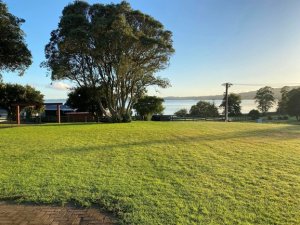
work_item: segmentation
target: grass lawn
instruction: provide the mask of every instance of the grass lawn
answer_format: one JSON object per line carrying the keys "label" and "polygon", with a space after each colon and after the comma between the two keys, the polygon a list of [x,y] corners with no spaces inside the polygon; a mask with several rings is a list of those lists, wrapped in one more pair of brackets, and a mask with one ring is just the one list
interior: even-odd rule
{"label": "grass lawn", "polygon": [[114,212],[122,224],[170,224],[300,224],[300,126],[296,125],[241,123],[202,122],[133,122],[128,124],[47,125],[0,128],[0,199],[15,199],[19,201],[62,204],[72,202],[83,205],[97,204],[107,210]]}

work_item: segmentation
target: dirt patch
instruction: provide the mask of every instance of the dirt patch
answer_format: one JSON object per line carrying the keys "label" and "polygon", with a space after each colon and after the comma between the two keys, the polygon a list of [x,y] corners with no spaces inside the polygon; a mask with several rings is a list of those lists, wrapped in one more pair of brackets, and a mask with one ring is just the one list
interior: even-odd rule
{"label": "dirt patch", "polygon": [[0,225],[113,225],[117,224],[115,219],[111,216],[105,213],[100,212],[100,210],[96,208],[78,208],[71,206],[66,206],[62,207],[54,206],[29,205],[25,204],[15,204],[8,202],[0,202]]}

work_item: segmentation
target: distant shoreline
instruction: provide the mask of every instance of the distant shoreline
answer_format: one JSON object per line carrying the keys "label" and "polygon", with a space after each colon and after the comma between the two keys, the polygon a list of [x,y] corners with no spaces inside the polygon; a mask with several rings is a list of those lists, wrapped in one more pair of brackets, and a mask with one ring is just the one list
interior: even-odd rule
{"label": "distant shoreline", "polygon": [[[223,95],[210,95],[208,96],[187,96],[183,97],[177,96],[173,96],[161,97],[165,100],[207,100],[221,100],[223,99]],[[247,92],[237,93],[238,94],[241,96],[241,100],[254,100],[255,96],[257,91],[251,91]],[[280,92],[281,88],[273,88],[275,100],[276,99],[278,100],[281,99],[281,94]],[[65,99],[47,99],[44,101],[51,101],[64,102],[67,100]],[[291,86],[290,89],[298,88],[300,86]],[[231,93],[230,91],[229,93]]]}
{"label": "distant shoreline", "polygon": [[[208,96],[190,96],[182,97],[172,96],[162,97],[166,100],[221,100],[223,99],[223,95],[210,95]],[[251,91],[247,92],[237,93],[238,94],[241,96],[241,100],[254,100],[255,96],[257,91]],[[281,99],[281,94],[280,92],[281,88],[273,88],[274,96],[276,100]],[[290,89],[298,88],[300,86],[291,86]],[[230,90],[229,93],[231,93]]]}
{"label": "distant shoreline", "polygon": [[219,95],[221,96],[195,96],[181,97],[177,97],[173,96],[163,97],[164,100],[222,100],[223,98],[223,96]]}
{"label": "distant shoreline", "polygon": [[[199,97],[195,96],[196,97],[191,96],[185,97],[177,97],[173,96],[163,97],[164,100],[199,100],[197,101],[204,100],[204,101],[211,100],[223,100],[223,96],[219,95],[221,96],[197,96]],[[254,98],[241,98],[241,100],[254,100]]]}

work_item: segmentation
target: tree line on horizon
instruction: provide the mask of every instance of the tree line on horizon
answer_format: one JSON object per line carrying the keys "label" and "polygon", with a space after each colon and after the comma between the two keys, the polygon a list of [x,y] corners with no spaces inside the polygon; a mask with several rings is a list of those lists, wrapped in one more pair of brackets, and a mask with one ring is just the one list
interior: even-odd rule
{"label": "tree line on horizon", "polygon": [[[291,88],[286,86],[280,89],[281,99],[278,101],[276,113],[279,115],[284,116],[288,115],[291,116],[295,116],[298,121],[300,120],[300,88],[296,88],[290,89]],[[276,103],[276,99],[274,95],[273,88],[266,86],[256,91],[255,100],[257,104],[257,109],[252,109],[248,114],[249,117],[253,119],[259,119],[260,115],[265,116],[268,112]],[[220,116],[218,112],[218,107],[213,103],[208,102],[201,100],[195,105],[193,105],[189,111],[189,113],[187,109],[181,109],[174,113],[179,117],[194,116],[205,117],[203,118],[212,117],[216,117]],[[228,96],[228,110],[229,116],[234,117],[242,115],[241,110],[241,97],[239,94],[231,93]],[[225,114],[225,106],[226,104],[225,93],[223,99],[219,107],[224,109],[223,114]]]}

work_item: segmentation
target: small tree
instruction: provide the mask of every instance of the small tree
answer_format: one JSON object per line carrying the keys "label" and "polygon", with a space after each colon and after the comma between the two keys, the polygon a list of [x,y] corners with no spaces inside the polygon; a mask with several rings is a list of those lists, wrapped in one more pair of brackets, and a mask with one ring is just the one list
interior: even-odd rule
{"label": "small tree", "polygon": [[163,105],[164,99],[154,96],[146,96],[136,101],[138,102],[134,104],[134,108],[138,114],[140,116],[145,120],[150,120],[151,116],[154,114],[162,114],[162,113],[164,109]]}
{"label": "small tree", "polygon": [[17,17],[8,12],[7,6],[0,0],[0,78],[1,76],[1,71],[13,71],[11,72],[17,71],[21,76],[26,69],[32,64],[31,58],[31,54],[26,45],[24,39],[24,32],[20,29],[21,24],[26,21]]}
{"label": "small tree", "polygon": [[259,119],[260,115],[259,111],[254,109],[252,110],[248,113],[248,116],[253,120]]}
{"label": "small tree", "polygon": [[257,108],[264,114],[269,111],[270,108],[274,105],[275,101],[274,93],[272,88],[268,86],[261,88],[257,91],[255,98],[256,103],[258,103],[258,107]]}
{"label": "small tree", "polygon": [[103,92],[101,88],[97,88],[95,89],[92,87],[88,87],[82,86],[84,87],[79,87],[75,88],[68,94],[68,98],[66,102],[66,104],[72,107],[72,108],[76,108],[79,111],[83,111],[81,112],[87,111],[93,113],[93,114],[98,116],[102,116],[104,112],[103,112],[99,102],[101,101],[102,105],[106,108],[106,101]]}
{"label": "small tree", "polygon": [[299,122],[300,118],[300,88],[296,88],[298,89],[294,89],[288,92],[287,109],[287,113],[291,116],[296,116],[296,117]]}
{"label": "small tree", "polygon": [[192,106],[190,110],[190,115],[192,116],[196,116],[205,118],[210,117],[215,117],[219,116],[218,109],[213,103],[211,103],[204,101],[199,101],[197,104]]}
{"label": "small tree", "polygon": [[[8,111],[8,116],[11,118],[15,118],[15,110],[12,104],[16,103],[20,103],[33,104],[37,106],[33,109],[28,110],[28,112],[35,112],[39,111],[43,109],[43,95],[32,87],[28,85],[24,86],[16,84],[0,84],[0,106]],[[22,108],[21,106],[21,110],[25,108],[24,107]]]}
{"label": "small tree", "polygon": [[179,110],[173,114],[179,117],[184,117],[188,115],[187,109],[181,109]]}
{"label": "small tree", "polygon": [[[241,96],[237,94],[232,93],[228,95],[228,115],[231,116],[237,116],[241,115]],[[225,95],[223,99],[223,100],[220,106],[220,107],[224,108],[224,111],[225,111],[226,102]],[[226,114],[225,113],[225,112],[222,113]]]}

